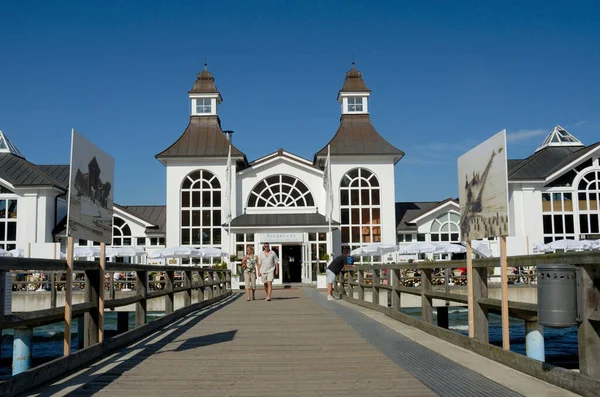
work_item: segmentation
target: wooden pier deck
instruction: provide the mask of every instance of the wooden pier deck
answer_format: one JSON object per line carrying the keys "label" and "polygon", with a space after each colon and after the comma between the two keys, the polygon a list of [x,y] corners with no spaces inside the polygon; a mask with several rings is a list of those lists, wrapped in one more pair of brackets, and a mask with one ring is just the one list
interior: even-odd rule
{"label": "wooden pier deck", "polygon": [[[100,395],[153,396],[199,395],[210,396],[452,396],[518,396],[523,394],[505,387],[406,338],[387,327],[345,305],[327,299],[313,288],[276,290],[272,302],[260,300],[247,302],[245,295],[235,294],[214,306],[192,313],[173,323],[158,332],[72,374],[27,394],[38,396],[61,395],[77,396]],[[375,343],[365,341],[367,333]],[[265,297],[261,292],[256,298]]]}

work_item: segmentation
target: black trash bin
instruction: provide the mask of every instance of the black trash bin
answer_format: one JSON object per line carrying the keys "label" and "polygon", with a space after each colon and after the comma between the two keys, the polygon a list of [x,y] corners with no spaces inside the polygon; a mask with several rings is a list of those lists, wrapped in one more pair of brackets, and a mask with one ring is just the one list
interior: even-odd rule
{"label": "black trash bin", "polygon": [[577,292],[576,271],[574,265],[564,264],[542,264],[537,266],[538,296],[538,322],[542,325],[554,328],[565,328],[577,325]]}

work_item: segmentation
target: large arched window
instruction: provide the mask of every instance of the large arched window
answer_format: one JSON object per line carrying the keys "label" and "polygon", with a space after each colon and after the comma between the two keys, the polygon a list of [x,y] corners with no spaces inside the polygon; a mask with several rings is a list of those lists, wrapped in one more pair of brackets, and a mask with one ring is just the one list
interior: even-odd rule
{"label": "large arched window", "polygon": [[600,213],[599,209],[600,195],[600,170],[593,170],[583,175],[578,184],[577,188],[579,212],[579,225],[581,234],[596,234],[600,233],[599,217]]}
{"label": "large arched window", "polygon": [[221,186],[217,178],[212,172],[205,170],[199,170],[191,173],[184,178],[181,190],[181,245],[207,246],[221,246]]}
{"label": "large arched window", "polygon": [[439,216],[432,222],[430,230],[431,237],[431,241],[456,242],[460,242],[459,233],[460,214],[449,212]]}
{"label": "large arched window", "polygon": [[248,199],[248,207],[311,207],[315,205],[313,197],[308,188],[303,182],[296,178],[288,175],[275,175],[264,179],[257,184],[252,190]]}
{"label": "large arched window", "polygon": [[123,219],[118,217],[114,217],[113,222],[113,233],[112,246],[128,246],[132,245],[132,235],[130,227]]}
{"label": "large arched window", "polygon": [[342,247],[352,249],[356,248],[363,244],[375,242],[381,242],[381,212],[380,185],[376,176],[369,170],[362,168],[357,168],[349,171],[343,175],[340,184],[341,230],[341,237]]}

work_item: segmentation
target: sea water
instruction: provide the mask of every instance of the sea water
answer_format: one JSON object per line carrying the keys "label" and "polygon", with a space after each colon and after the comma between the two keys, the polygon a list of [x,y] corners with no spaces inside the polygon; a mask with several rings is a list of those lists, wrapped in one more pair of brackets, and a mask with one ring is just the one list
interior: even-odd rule
{"label": "sea water", "polygon": [[[32,342],[32,365],[34,366],[62,356],[63,350],[64,322],[60,322],[34,328]],[[13,333],[12,329],[2,330],[1,342],[0,369],[0,379],[10,377],[12,373]],[[117,328],[117,313],[113,311],[106,311],[104,318],[104,330],[116,332]],[[78,339],[77,330],[80,319],[74,319],[72,323],[71,352],[76,352],[78,344]],[[150,312],[147,315],[149,321],[153,320],[164,315],[164,313],[156,312]],[[135,329],[135,314],[130,312],[128,329]]]}
{"label": "sea water", "polygon": [[[545,362],[570,369],[578,368],[578,343],[577,326],[558,329],[544,327]],[[509,323],[510,350],[519,354],[526,355],[525,330],[525,321],[520,319],[510,318]],[[468,335],[468,310],[464,307],[449,307],[448,311],[449,329],[464,335]],[[489,313],[489,343],[498,346],[502,346],[502,320],[500,315]],[[416,318],[421,318],[421,308],[411,308],[409,309],[402,309],[403,312]],[[437,314],[434,309],[434,314],[433,323],[437,324]]]}

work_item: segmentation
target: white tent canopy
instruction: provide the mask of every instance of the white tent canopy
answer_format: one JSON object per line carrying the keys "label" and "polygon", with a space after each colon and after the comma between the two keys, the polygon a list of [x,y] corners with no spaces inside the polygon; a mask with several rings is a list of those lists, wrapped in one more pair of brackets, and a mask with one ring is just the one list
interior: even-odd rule
{"label": "white tent canopy", "polygon": [[396,252],[397,248],[396,244],[376,243],[372,243],[358,248],[351,251],[349,255],[358,256],[378,256],[383,254],[388,253]]}

